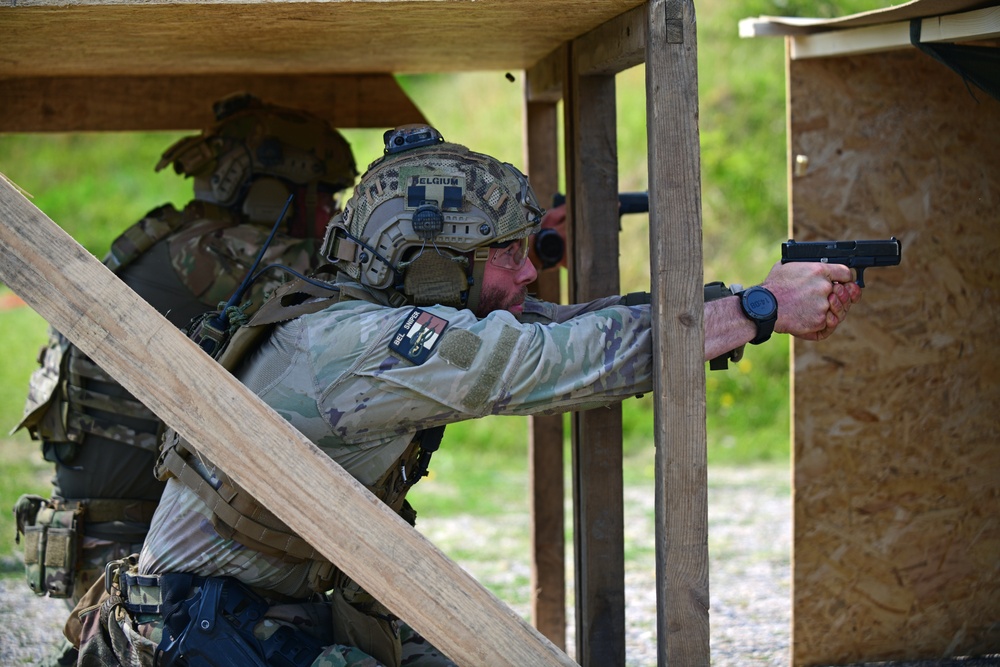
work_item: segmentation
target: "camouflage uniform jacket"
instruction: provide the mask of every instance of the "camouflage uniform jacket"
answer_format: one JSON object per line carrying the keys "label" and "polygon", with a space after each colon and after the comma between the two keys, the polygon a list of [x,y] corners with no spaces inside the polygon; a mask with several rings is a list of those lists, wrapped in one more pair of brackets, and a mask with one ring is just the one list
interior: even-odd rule
{"label": "camouflage uniform jacket", "polygon": [[[343,301],[278,326],[235,375],[363,484],[371,484],[393,463],[420,429],[491,415],[523,415],[562,412],[605,405],[652,389],[650,307],[611,306],[618,297],[575,308],[533,302],[526,307],[525,323],[504,310],[478,320],[470,311],[444,307],[394,308],[361,301]],[[293,565],[223,538],[213,530],[208,506],[176,479],[170,479],[139,560],[140,574],[186,572],[204,576],[232,576],[259,590],[299,598],[308,596],[308,563]],[[211,471],[201,469],[202,476],[211,481]],[[566,320],[544,324],[547,319]]]}

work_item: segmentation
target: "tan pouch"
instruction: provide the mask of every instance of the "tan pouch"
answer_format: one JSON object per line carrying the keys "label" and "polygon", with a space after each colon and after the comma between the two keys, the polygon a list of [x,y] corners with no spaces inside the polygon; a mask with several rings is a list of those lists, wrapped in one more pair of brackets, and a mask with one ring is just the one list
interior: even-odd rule
{"label": "tan pouch", "polygon": [[74,568],[76,564],[79,540],[78,531],[79,516],[83,513],[81,508],[58,510],[46,505],[38,511],[34,525],[24,525],[25,548],[24,557],[28,586],[38,595],[47,595],[54,598],[69,598],[73,595]]}
{"label": "tan pouch", "polygon": [[110,594],[106,589],[105,578],[95,581],[91,587],[81,598],[70,614],[63,628],[63,633],[67,640],[77,648],[80,648],[83,630],[83,619],[98,608],[104,601],[110,598]]}
{"label": "tan pouch", "polygon": [[[387,667],[400,667],[402,659],[402,650],[397,621],[388,617],[382,618],[362,612],[346,600],[338,588],[328,593],[332,603],[332,624],[336,643],[344,645],[355,646]],[[372,603],[387,615],[388,611],[379,603]]]}
{"label": "tan pouch", "polygon": [[44,584],[45,569],[44,562],[46,527],[38,525],[24,526],[24,559],[26,582],[30,589],[37,595],[41,596],[45,595]]}

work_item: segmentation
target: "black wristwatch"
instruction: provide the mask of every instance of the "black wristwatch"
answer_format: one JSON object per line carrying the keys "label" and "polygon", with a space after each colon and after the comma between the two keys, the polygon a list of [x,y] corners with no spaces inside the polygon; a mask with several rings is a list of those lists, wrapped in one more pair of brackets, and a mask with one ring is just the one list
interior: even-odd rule
{"label": "black wristwatch", "polygon": [[749,343],[758,345],[768,340],[773,332],[777,317],[777,301],[773,294],[767,289],[761,286],[754,286],[738,294],[743,312],[756,326],[756,336]]}

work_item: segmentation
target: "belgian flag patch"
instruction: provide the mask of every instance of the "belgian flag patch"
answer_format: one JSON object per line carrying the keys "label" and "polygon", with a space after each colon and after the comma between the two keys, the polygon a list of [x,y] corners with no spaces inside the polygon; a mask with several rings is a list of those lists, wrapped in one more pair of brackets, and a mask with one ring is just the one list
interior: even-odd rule
{"label": "belgian flag patch", "polygon": [[431,355],[439,341],[441,336],[448,324],[445,320],[419,308],[414,308],[408,315],[406,319],[389,344],[389,349],[417,365],[424,363]]}

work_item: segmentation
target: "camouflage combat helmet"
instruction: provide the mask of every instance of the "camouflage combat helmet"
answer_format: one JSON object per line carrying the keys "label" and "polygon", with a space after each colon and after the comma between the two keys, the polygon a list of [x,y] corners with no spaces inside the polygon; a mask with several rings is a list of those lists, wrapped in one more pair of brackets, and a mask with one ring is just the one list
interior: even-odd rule
{"label": "camouflage combat helmet", "polygon": [[525,176],[511,165],[444,140],[433,127],[405,126],[386,132],[386,155],[370,164],[340,216],[331,220],[321,252],[336,268],[367,287],[386,292],[394,303],[421,305],[439,304],[477,309],[489,247],[501,246],[536,233],[543,212]]}
{"label": "camouflage combat helmet", "polygon": [[227,207],[243,206],[249,196],[256,203],[262,201],[279,210],[289,194],[300,186],[319,187],[329,193],[336,193],[352,185],[357,175],[356,165],[348,142],[324,120],[309,113],[265,103],[250,94],[236,94],[213,104],[216,123],[198,135],[183,138],[165,152],[156,167],[157,172],[172,163],[176,173],[194,177],[196,194],[199,199]]}

